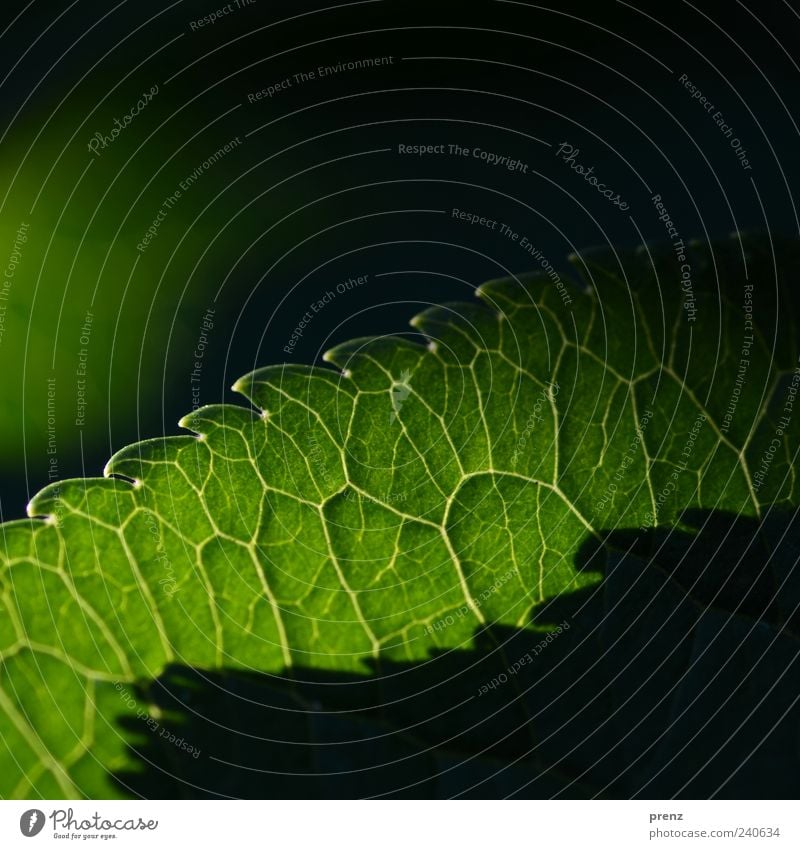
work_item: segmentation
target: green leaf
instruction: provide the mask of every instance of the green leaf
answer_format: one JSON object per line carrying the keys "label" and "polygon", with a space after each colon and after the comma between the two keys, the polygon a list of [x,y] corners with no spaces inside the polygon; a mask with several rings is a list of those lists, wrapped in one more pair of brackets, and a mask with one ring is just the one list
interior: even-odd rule
{"label": "green leaf", "polygon": [[[662,633],[640,614],[659,593],[650,574],[668,575],[669,593],[692,600],[693,620],[682,601],[670,606],[685,618],[663,686],[702,665],[686,661],[715,628],[747,631],[749,619],[780,636],[792,628],[794,561],[765,559],[774,606],[744,605],[753,576],[720,607],[719,593],[729,579],[724,564],[708,574],[700,557],[663,566],[660,547],[645,557],[618,540],[621,529],[688,528],[686,510],[722,512],[760,524],[778,508],[796,508],[800,415],[792,408],[800,378],[797,288],[785,269],[797,264],[797,245],[780,245],[775,268],[769,243],[737,240],[690,252],[691,287],[681,289],[681,268],[670,250],[576,258],[585,288],[565,299],[549,277],[537,274],[492,281],[478,288],[478,302],[430,308],[411,322],[419,337],[358,339],[325,354],[331,367],[276,366],[255,371],[234,386],[255,408],[224,405],[204,407],[180,422],[192,435],[154,439],[130,446],[110,459],[103,478],[63,481],[44,489],[28,506],[31,519],[0,525],[0,795],[56,797],[134,792],[137,763],[128,747],[143,734],[185,755],[192,738],[175,724],[176,706],[148,685],[180,667],[234,678],[260,672],[272,692],[308,679],[309,672],[347,682],[425,667],[431,658],[466,659],[471,688],[518,658],[509,641],[534,645],[557,626],[556,606],[570,598],[568,617],[581,618],[580,599],[597,599],[604,563],[595,548],[629,551],[601,582],[602,597],[622,599],[626,619],[598,609],[549,656],[563,660],[549,685],[533,686],[545,668],[536,663],[513,681],[527,747],[543,744],[535,758],[509,766],[505,781],[475,736],[457,743],[432,735],[415,784],[445,796],[482,781],[504,795],[514,775],[522,788],[537,775],[541,794],[584,787],[580,765],[568,760],[567,778],[559,773],[558,734],[536,712],[581,677],[567,646],[603,659],[609,630]],[[630,792],[599,769],[588,779],[595,792]],[[369,737],[372,719],[362,716],[331,733]],[[631,781],[657,780],[658,768],[631,764]],[[393,736],[375,757],[404,757]],[[477,712],[490,703],[472,689],[463,695]],[[615,709],[626,701],[611,686],[602,698]],[[797,638],[790,634],[781,664],[797,654]],[[697,610],[719,620],[700,634]],[[338,792],[368,795],[371,787],[362,781]],[[433,702],[420,699],[417,718],[434,712]],[[671,705],[690,703],[690,683]],[[354,762],[323,764],[332,771],[351,769]],[[502,745],[490,757],[515,759]],[[194,762],[210,770],[207,751]],[[463,734],[479,721],[470,713]]]}

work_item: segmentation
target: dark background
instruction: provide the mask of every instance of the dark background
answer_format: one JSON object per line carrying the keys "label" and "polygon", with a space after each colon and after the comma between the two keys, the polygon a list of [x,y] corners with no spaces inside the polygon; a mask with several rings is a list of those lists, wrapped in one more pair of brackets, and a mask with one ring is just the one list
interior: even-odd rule
{"label": "dark background", "polygon": [[[408,320],[428,303],[465,298],[485,279],[534,269],[535,261],[507,237],[451,218],[454,206],[505,222],[536,245],[565,278],[567,254],[609,243],[619,248],[666,239],[650,195],[660,194],[684,240],[719,238],[739,229],[796,234],[799,226],[792,192],[798,173],[796,109],[798,65],[790,50],[800,36],[796,4],[714,3],[473,3],[363,2],[340,5],[256,1],[195,32],[189,24],[225,3],[78,3],[4,3],[1,14],[2,96],[0,100],[0,259],[4,267],[21,220],[29,222],[31,234],[15,276],[0,354],[0,518],[20,518],[30,495],[55,478],[99,474],[112,452],[138,438],[177,432],[177,421],[193,404],[191,377],[203,315],[215,309],[198,386],[202,403],[236,400],[232,382],[256,366],[279,362],[317,363],[332,344],[360,335],[408,331]],[[145,254],[136,247],[168,194],[213,152],[237,135],[243,143],[203,174],[172,209]],[[467,156],[399,156],[397,144],[439,144],[479,147],[527,162],[527,174],[513,173]],[[316,66],[391,55],[393,63],[312,80],[250,104],[246,95]],[[337,297],[314,317],[291,355],[282,350],[310,303],[345,279],[369,274],[368,283]],[[579,160],[629,202],[625,212],[612,205],[554,154],[562,141],[580,149]],[[94,314],[88,353],[87,415],[83,427],[75,426],[76,366],[86,310]],[[94,132],[106,133],[156,83],[159,94],[98,158],[86,149]],[[704,92],[744,146],[752,170],[745,170],[716,122],[678,80],[684,73]],[[47,409],[47,379],[55,379],[55,400]]]}

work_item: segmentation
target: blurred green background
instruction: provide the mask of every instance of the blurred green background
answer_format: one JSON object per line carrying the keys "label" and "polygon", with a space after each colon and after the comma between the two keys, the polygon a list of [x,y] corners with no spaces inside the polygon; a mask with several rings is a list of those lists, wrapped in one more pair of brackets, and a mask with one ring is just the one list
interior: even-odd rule
{"label": "blurred green background", "polygon": [[[504,4],[362,2],[329,9],[324,4],[251,2],[201,27],[196,22],[219,9],[219,2],[14,3],[2,9],[3,95],[0,108],[0,263],[14,262],[0,342],[0,518],[21,517],[29,497],[52,478],[99,474],[111,452],[136,439],[177,430],[177,420],[195,404],[234,399],[229,385],[253,366],[282,361],[319,362],[322,350],[353,335],[407,330],[407,320],[428,303],[470,297],[482,280],[532,269],[532,259],[506,238],[451,219],[453,206],[509,222],[532,240],[567,278],[566,254],[596,244],[632,245],[666,237],[649,195],[660,192],[685,238],[725,235],[735,229],[798,230],[790,187],[797,177],[796,129],[784,101],[795,68],[745,17],[729,26],[747,31],[747,55],[703,16],[726,15],[722,2],[691,15],[692,46],[654,19],[615,3],[570,2],[551,9]],[[530,165],[524,176],[468,157],[400,157],[397,145],[455,142],[517,157]],[[554,157],[552,146],[568,139],[631,204],[630,214],[621,214]],[[314,299],[347,277],[370,274],[370,284],[337,299],[316,318],[290,357],[283,350],[292,329]],[[677,80],[683,72],[707,93],[742,139],[754,168],[745,172],[712,119]],[[214,153],[237,137],[241,142],[205,170],[167,211],[146,251],[137,247],[169,197]],[[379,67],[345,70],[299,83],[293,75],[325,65],[379,56],[393,58]],[[797,20],[775,8],[761,18],[787,38]],[[93,154],[88,142],[111,132],[127,113],[132,120]],[[288,78],[291,82],[272,96],[247,97]],[[201,374],[195,381],[197,341],[204,341]],[[137,100],[157,85],[158,91],[135,116]],[[27,224],[25,244],[15,235]]]}

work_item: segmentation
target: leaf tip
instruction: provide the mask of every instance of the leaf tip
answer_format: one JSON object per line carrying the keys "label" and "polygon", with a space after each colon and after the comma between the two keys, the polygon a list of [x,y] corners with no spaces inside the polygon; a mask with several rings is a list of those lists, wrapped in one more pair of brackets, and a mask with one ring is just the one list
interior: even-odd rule
{"label": "leaf tip", "polygon": [[[327,363],[334,365],[338,365],[337,360],[337,350],[341,350],[343,346],[338,346],[338,348],[329,349],[322,354],[322,360]],[[346,367],[339,370],[342,377],[348,379],[352,378],[352,371]]]}
{"label": "leaf tip", "polygon": [[197,411],[193,411],[180,419],[178,423],[179,427],[191,431],[193,437],[199,441],[203,441],[206,435],[198,430],[198,422]]}
{"label": "leaf tip", "polygon": [[109,479],[114,479],[123,480],[129,483],[133,488],[137,489],[143,487],[143,480],[117,471],[116,466],[120,452],[117,452],[105,465],[102,472],[104,478]]}

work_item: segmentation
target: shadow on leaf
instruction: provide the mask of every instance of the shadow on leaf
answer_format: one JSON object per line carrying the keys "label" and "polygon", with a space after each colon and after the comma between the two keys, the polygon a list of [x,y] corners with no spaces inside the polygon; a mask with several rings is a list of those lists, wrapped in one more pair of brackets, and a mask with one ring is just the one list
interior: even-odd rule
{"label": "shadow on leaf", "polygon": [[761,522],[721,512],[687,512],[679,528],[605,532],[603,545],[585,544],[581,560],[604,574],[599,586],[553,599],[537,611],[530,631],[496,627],[475,634],[473,650],[439,652],[423,663],[374,662],[371,675],[362,676],[295,668],[284,677],[228,670],[208,672],[175,666],[139,689],[139,697],[157,707],[157,720],[125,720],[138,768],[115,776],[126,793],[152,798],[242,797],[246,798],[481,797],[795,798],[800,770],[800,631],[798,627],[800,535],[797,516],[771,514]]}

